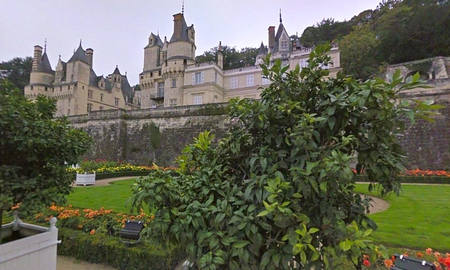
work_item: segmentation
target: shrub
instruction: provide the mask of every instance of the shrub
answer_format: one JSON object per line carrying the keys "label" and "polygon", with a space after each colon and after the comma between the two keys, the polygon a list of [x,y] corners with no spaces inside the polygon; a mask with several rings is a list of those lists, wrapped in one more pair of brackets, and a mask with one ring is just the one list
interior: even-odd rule
{"label": "shrub", "polygon": [[320,67],[331,65],[327,52],[331,46],[317,46],[310,56],[308,66],[287,72],[288,68],[277,61],[269,68],[269,56],[262,67],[264,75],[272,80],[272,84],[261,93],[261,100],[233,100],[230,104],[230,116],[235,124],[226,136],[216,144],[210,132],[200,133],[193,143],[187,146],[178,160],[180,175],[172,175],[162,171],[154,171],[147,177],[137,179],[133,191],[132,204],[138,207],[146,203],[151,209],[156,209],[155,218],[147,232],[148,237],[156,236],[185,247],[195,265],[201,269],[290,269],[295,265],[301,269],[331,269],[345,262],[351,262],[358,270],[363,266],[362,254],[366,254],[371,261],[375,261],[380,250],[369,236],[376,225],[366,214],[370,201],[354,193],[354,182],[351,164],[355,162],[357,172],[364,170],[371,181],[378,182],[381,193],[400,192],[400,174],[404,169],[404,154],[395,136],[404,128],[404,115],[414,119],[414,115],[427,116],[431,102],[397,102],[398,92],[418,84],[418,75],[413,78],[412,83],[396,88],[402,80],[398,71],[390,83],[377,78],[363,83],[339,74],[336,78],[327,78],[329,71]]}

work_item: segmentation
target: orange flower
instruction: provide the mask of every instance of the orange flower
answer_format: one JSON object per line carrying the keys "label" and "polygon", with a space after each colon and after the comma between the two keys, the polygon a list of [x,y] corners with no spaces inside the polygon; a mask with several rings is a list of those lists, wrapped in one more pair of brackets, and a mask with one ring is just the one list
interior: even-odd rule
{"label": "orange flower", "polygon": [[11,207],[12,211],[13,210],[20,208],[20,204],[22,203],[19,203]]}
{"label": "orange flower", "polygon": [[434,255],[437,260],[440,256],[441,256],[439,252],[435,251],[437,252],[434,252]]}
{"label": "orange flower", "polygon": [[389,268],[393,266],[393,261],[388,259],[384,260],[384,263],[387,268]]}
{"label": "orange flower", "polygon": [[418,252],[417,251],[416,256],[419,258],[423,257],[423,253],[422,252]]}
{"label": "orange flower", "polygon": [[370,266],[370,262],[368,260],[364,260],[363,262],[364,266],[369,267]]}
{"label": "orange flower", "polygon": [[82,226],[81,224],[77,226],[78,229],[82,229],[83,225]]}
{"label": "orange flower", "polygon": [[90,232],[91,235],[95,234],[95,230],[93,228]]}
{"label": "orange flower", "polygon": [[404,252],[403,256],[407,256],[405,257],[409,256],[409,253],[408,252]]}
{"label": "orange flower", "polygon": [[427,248],[426,250],[426,254],[428,255],[432,255],[431,254],[433,250],[431,248]]}

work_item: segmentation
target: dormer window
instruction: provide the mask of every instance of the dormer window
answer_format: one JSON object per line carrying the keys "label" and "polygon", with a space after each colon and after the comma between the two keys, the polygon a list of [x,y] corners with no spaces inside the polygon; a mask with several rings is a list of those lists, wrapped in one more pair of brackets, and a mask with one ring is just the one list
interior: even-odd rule
{"label": "dormer window", "polygon": [[288,45],[287,41],[281,41],[281,48],[279,49],[283,50],[287,50],[288,49]]}

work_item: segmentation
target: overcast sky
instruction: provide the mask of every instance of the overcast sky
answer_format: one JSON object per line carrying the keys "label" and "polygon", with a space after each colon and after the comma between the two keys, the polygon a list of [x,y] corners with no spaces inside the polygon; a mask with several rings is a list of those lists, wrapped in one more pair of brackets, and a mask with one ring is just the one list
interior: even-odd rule
{"label": "overcast sky", "polygon": [[[0,0],[0,61],[7,61],[15,57],[32,56],[34,45],[44,46],[44,40],[47,39],[47,55],[54,70],[60,54],[63,61],[68,61],[82,38],[83,49],[92,48],[94,52],[94,69],[97,75],[109,75],[118,66],[122,74],[126,72],[131,85],[138,84],[138,76],[143,67],[143,49],[147,44],[150,33],[159,33],[163,40],[165,35],[169,40],[173,31],[173,15],[180,12],[182,8],[182,0],[41,0]],[[279,25],[279,12],[281,8],[283,23],[289,35],[297,34],[301,35],[305,28],[314,24],[325,18],[333,18],[337,21],[349,20],[354,16],[367,9],[375,9],[380,0],[184,0],[184,15],[188,26],[193,24],[196,32],[196,55],[199,55],[220,43],[239,49],[246,47],[259,47],[261,40],[267,45],[267,27]]]}

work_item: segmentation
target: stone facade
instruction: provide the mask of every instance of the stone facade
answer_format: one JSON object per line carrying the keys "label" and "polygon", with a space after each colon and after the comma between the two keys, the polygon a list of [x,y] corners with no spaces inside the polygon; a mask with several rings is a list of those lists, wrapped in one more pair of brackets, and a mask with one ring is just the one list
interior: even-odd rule
{"label": "stone facade", "polygon": [[41,94],[57,99],[57,109],[56,116],[82,115],[94,110],[123,109],[138,109],[140,105],[139,99],[135,94],[133,89],[128,82],[127,76],[121,74],[117,66],[111,75],[105,77],[96,75],[93,69],[93,49],[89,49],[83,50],[81,43],[73,55],[66,63],[59,58],[55,71],[51,67],[46,50],[42,51],[42,47],[37,44],[34,48],[34,54],[32,70],[30,77],[30,84],[25,87],[24,92],[26,97],[30,99],[34,99]]}
{"label": "stone facade", "polygon": [[[195,32],[193,24],[188,27],[183,14],[174,14],[174,32],[169,42],[165,37],[164,41],[157,35],[150,33],[147,45],[144,49],[144,66],[143,71],[140,75],[141,99],[141,108],[149,108],[183,106],[226,102],[233,98],[247,98],[258,99],[260,95],[259,87],[264,87],[270,83],[268,79],[263,78],[261,69],[259,65],[270,52],[272,61],[280,59],[284,65],[289,65],[293,70],[298,64],[301,68],[306,66],[312,48],[303,47],[300,43],[297,35],[289,36],[284,26],[280,15],[280,21],[276,34],[274,25],[268,28],[268,46],[261,45],[254,65],[246,67],[228,70],[223,70],[223,56],[220,41],[217,50],[217,62],[195,63]],[[330,70],[330,76],[335,76],[340,69],[340,52],[337,47],[333,47],[330,54],[334,65],[322,67]]]}

